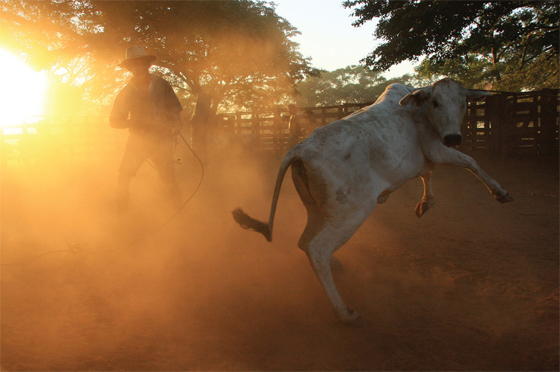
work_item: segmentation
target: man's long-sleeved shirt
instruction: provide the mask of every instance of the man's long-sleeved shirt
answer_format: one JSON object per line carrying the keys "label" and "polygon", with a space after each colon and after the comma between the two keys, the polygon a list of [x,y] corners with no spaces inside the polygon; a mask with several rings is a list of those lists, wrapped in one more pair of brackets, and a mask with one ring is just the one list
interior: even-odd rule
{"label": "man's long-sleeved shirt", "polygon": [[164,135],[170,133],[176,126],[182,107],[170,84],[161,77],[152,75],[149,89],[147,95],[140,90],[136,85],[136,78],[133,77],[130,81],[119,93],[116,98],[110,116],[110,125],[115,128],[129,128],[130,132],[143,134]]}

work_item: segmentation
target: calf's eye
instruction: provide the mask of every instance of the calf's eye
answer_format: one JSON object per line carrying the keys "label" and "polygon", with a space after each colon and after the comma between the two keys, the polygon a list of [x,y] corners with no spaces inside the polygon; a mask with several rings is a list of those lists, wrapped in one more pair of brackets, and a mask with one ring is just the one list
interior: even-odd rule
{"label": "calf's eye", "polygon": [[433,107],[435,108],[439,107],[439,103],[435,100],[433,102]]}

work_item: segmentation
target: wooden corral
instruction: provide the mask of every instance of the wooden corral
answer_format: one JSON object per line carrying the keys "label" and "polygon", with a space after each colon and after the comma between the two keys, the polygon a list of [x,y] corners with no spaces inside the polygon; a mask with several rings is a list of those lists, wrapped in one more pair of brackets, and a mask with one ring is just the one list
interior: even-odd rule
{"label": "wooden corral", "polygon": [[[544,90],[535,92],[496,94],[479,102],[469,102],[462,129],[464,141],[459,150],[469,153],[481,151],[507,157],[513,155],[558,155],[559,145],[559,92],[555,90]],[[72,161],[103,161],[121,152],[127,137],[127,131],[110,128],[107,117],[41,117],[30,123],[0,129],[1,165],[22,165],[46,162],[62,163]],[[279,158],[287,151],[289,134],[287,108],[278,107],[269,111],[240,112],[219,114],[207,136],[224,136],[242,145],[250,148],[250,152]],[[298,108],[298,114],[306,136],[317,128],[342,118],[371,103],[346,104],[337,106]],[[187,122],[182,130],[188,139],[190,128]],[[208,153],[212,153],[212,141],[209,141]]]}
{"label": "wooden corral", "polygon": [[[507,93],[497,94],[478,102],[469,102],[462,129],[464,142],[459,149],[464,152],[485,151],[506,157],[510,155],[550,155],[558,153],[559,97],[557,90],[545,90],[529,93]],[[256,112],[241,112],[221,115],[218,124],[220,130],[240,136],[251,137],[256,145],[263,151],[284,154],[287,150],[287,142],[289,134],[287,109],[279,109],[269,113]],[[307,135],[318,127],[342,118],[371,103],[338,105],[336,106],[298,108],[298,113],[303,124],[307,129]]]}

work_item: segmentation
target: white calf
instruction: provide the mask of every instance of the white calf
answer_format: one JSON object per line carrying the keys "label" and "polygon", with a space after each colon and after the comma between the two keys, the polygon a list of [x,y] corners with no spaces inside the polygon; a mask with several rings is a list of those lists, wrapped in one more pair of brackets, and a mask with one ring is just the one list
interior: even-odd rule
{"label": "white calf", "polygon": [[349,240],[373,210],[377,203],[383,203],[391,193],[413,178],[422,177],[425,187],[424,197],[415,210],[419,217],[433,202],[430,177],[435,165],[443,164],[467,168],[483,182],[498,201],[504,203],[513,200],[501,186],[484,172],[472,158],[451,147],[461,144],[462,137],[460,129],[466,106],[467,99],[482,99],[489,93],[465,89],[457,82],[450,79],[445,79],[418,90],[399,84],[389,86],[376,103],[342,119],[314,131],[311,136],[289,150],[283,159],[278,174],[268,223],[257,221],[238,209],[233,212],[235,220],[243,227],[259,231],[271,242],[274,217],[281,185],[287,169],[291,166],[293,181],[308,214],[307,224],[298,244],[306,253],[331,303],[343,322],[351,324],[360,323],[360,317],[356,312],[346,307],[335,286],[332,276],[330,262],[333,253]]}

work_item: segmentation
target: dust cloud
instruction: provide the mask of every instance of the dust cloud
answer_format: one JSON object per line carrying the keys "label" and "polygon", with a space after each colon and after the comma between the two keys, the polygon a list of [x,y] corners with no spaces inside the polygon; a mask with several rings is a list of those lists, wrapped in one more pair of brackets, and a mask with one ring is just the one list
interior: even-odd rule
{"label": "dust cloud", "polygon": [[[552,167],[544,169],[527,164],[530,174],[513,184],[517,163],[502,168],[488,160],[488,168],[499,175],[517,201],[510,207],[496,204],[477,180],[463,170],[441,169],[434,179],[438,207],[419,220],[414,215],[414,206],[422,196],[421,182],[412,181],[377,209],[356,235],[337,255],[345,269],[334,278],[347,305],[361,313],[367,324],[364,328],[347,328],[339,324],[305,256],[295,245],[306,222],[305,211],[287,175],[280,198],[274,241],[268,244],[261,235],[243,230],[232,221],[231,210],[240,206],[256,218],[267,219],[279,159],[246,157],[240,149],[231,149],[224,158],[205,159],[205,177],[201,189],[176,217],[168,221],[175,211],[155,170],[145,163],[131,185],[131,208],[126,216],[116,214],[114,203],[118,154],[114,162],[18,167],[2,170],[2,316],[1,361],[4,370],[418,370],[553,370],[558,368],[558,194],[530,195],[537,174],[550,176]],[[201,176],[200,166],[185,149],[176,168],[185,199],[191,195]]]}

